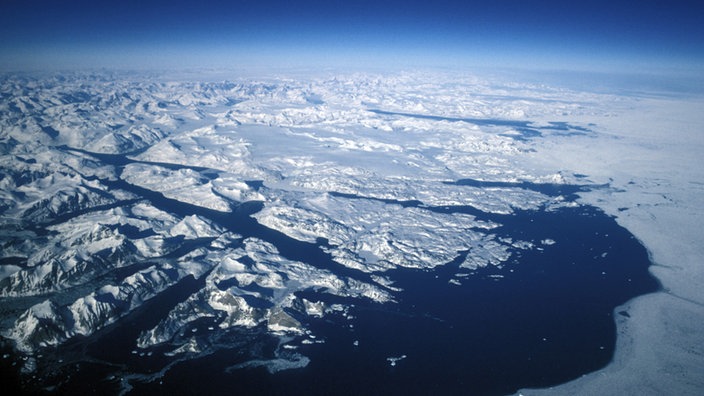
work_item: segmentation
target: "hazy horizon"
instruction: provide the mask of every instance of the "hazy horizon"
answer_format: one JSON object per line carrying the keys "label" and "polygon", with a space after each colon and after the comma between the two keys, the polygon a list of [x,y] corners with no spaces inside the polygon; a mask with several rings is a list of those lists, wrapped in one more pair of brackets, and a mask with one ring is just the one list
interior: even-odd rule
{"label": "hazy horizon", "polygon": [[671,2],[665,7],[654,1],[639,2],[638,7],[604,1],[576,4],[553,1],[464,1],[443,0],[430,3],[417,1],[355,2],[307,0],[295,3],[279,1],[236,2],[216,1],[197,3],[144,0],[112,4],[78,1],[68,4],[44,1],[13,1],[2,6],[0,21],[0,68],[6,71],[48,70],[103,67],[120,69],[222,67],[260,68],[267,67],[495,67],[592,71],[649,71],[667,69],[696,73],[704,63],[704,28],[703,13],[682,1]]}

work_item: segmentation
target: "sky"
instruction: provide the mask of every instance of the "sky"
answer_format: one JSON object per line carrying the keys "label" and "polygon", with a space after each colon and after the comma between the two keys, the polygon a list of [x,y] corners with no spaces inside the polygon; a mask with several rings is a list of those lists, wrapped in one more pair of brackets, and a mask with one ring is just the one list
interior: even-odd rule
{"label": "sky", "polygon": [[433,0],[422,1],[342,0],[167,1],[155,0],[89,1],[3,0],[0,6],[0,68],[7,70],[95,67],[137,68],[175,67],[400,66],[456,66],[461,65],[599,70],[612,69],[676,67],[698,71],[704,63],[704,6],[693,1],[671,0],[665,1],[643,0],[636,1]]}

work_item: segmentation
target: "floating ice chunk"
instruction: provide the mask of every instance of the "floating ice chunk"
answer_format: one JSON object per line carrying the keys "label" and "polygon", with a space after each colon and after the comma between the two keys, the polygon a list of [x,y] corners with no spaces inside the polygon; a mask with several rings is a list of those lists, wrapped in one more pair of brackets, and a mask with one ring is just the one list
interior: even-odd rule
{"label": "floating ice chunk", "polygon": [[402,355],[398,357],[389,357],[385,360],[389,361],[390,366],[396,366],[398,361],[400,361],[407,358],[407,355]]}
{"label": "floating ice chunk", "polygon": [[306,314],[311,316],[318,317],[323,317],[325,310],[325,305],[322,301],[316,302],[312,302],[306,299],[301,299],[304,304]]}
{"label": "floating ice chunk", "polygon": [[509,244],[511,245],[511,246],[517,249],[525,250],[529,250],[534,248],[536,246],[532,243],[527,241],[515,241]]}

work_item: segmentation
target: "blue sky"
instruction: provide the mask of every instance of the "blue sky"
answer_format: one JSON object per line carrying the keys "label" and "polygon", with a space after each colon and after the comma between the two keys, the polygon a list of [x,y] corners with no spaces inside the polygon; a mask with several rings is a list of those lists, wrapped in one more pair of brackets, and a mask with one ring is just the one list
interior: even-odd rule
{"label": "blue sky", "polygon": [[124,0],[119,2],[87,1],[4,0],[0,6],[0,66],[6,69],[66,67],[257,66],[333,66],[340,65],[363,66],[409,65],[413,66],[462,65],[582,69],[670,67],[697,68],[704,64],[704,5],[677,0],[663,1],[644,0],[629,2],[610,1],[452,0],[416,1],[265,0],[249,1],[190,1]]}

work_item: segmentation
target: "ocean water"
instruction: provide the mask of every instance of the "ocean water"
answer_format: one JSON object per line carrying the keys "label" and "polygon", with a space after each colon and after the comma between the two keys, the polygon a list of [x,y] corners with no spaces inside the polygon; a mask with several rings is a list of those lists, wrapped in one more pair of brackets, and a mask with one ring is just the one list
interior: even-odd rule
{"label": "ocean water", "polygon": [[[203,279],[187,278],[111,326],[90,337],[74,340],[57,349],[54,358],[64,360],[45,382],[60,383],[55,390],[61,393],[118,393],[130,378],[131,394],[244,394],[248,395],[385,394],[499,395],[512,393],[521,388],[548,386],[565,382],[605,366],[613,357],[616,335],[614,315],[629,315],[614,309],[633,297],[658,290],[659,284],[647,271],[650,264],[646,250],[630,233],[598,209],[586,205],[550,211],[519,211],[511,215],[484,214],[485,218],[503,225],[491,232],[516,240],[539,241],[551,239],[556,243],[517,252],[502,266],[471,271],[460,267],[463,257],[432,270],[397,269],[385,274],[403,291],[396,294],[397,303],[380,304],[363,300],[340,298],[313,291],[298,292],[308,299],[348,305],[348,311],[329,314],[321,318],[299,317],[321,343],[293,343],[296,349],[284,349],[279,338],[266,333],[262,328],[222,333],[212,353],[193,360],[178,361],[162,354],[168,350],[155,348],[149,356],[134,355],[134,341],[139,333],[154,326],[172,307],[203,286]],[[315,244],[300,242],[262,226],[250,217],[262,204],[244,205],[229,215],[168,199],[159,194],[117,180],[112,187],[126,189],[151,201],[157,207],[183,216],[197,214],[245,236],[254,236],[273,243],[284,257],[326,268],[338,274],[368,281],[368,276],[335,263]],[[309,358],[306,366],[272,373],[263,365],[232,368],[254,360],[274,362],[294,362],[302,356]],[[548,195],[575,193],[586,187],[523,183],[511,187],[540,191]],[[452,207],[428,209],[478,214],[474,208]],[[470,179],[456,183],[476,187],[493,187]],[[124,157],[102,157],[105,162],[124,165]],[[194,324],[199,330],[214,325],[215,321]],[[403,204],[416,207],[419,202],[409,201]]]}

